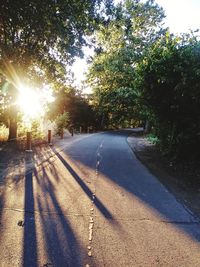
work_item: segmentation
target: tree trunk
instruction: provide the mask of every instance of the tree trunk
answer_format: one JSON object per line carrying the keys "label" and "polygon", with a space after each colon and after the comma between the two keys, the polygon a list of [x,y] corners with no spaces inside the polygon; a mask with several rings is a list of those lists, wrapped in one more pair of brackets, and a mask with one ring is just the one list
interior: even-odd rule
{"label": "tree trunk", "polygon": [[151,121],[146,120],[145,125],[144,132],[145,134],[149,134],[151,130],[152,126],[150,122]]}
{"label": "tree trunk", "polygon": [[17,138],[17,114],[16,112],[12,112],[12,114],[10,114],[9,123],[9,135],[8,140],[12,140]]}
{"label": "tree trunk", "polygon": [[100,129],[104,129],[104,124],[105,114],[103,113],[101,118]]}
{"label": "tree trunk", "polygon": [[17,89],[11,84],[9,90],[9,94],[12,100],[10,106],[8,110],[9,126],[9,135],[8,139],[9,141],[14,139],[15,141],[17,137],[17,117],[19,109],[17,105],[16,105],[18,93]]}

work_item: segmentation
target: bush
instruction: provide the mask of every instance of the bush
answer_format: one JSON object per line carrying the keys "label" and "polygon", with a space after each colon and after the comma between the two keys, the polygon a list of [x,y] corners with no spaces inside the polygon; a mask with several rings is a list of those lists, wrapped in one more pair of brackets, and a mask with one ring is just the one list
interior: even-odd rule
{"label": "bush", "polygon": [[18,138],[21,138],[26,137],[27,132],[31,131],[31,135],[32,139],[43,139],[45,135],[43,129],[42,131],[41,122],[37,120],[32,120],[34,121],[30,121],[30,125],[28,126],[23,122],[18,123]]}
{"label": "bush", "polygon": [[156,135],[151,133],[152,134],[148,134],[147,136],[147,140],[152,143],[157,145],[158,144],[160,143],[159,139]]}
{"label": "bush", "polygon": [[57,127],[56,132],[57,134],[61,134],[62,130],[68,128],[70,119],[69,117],[69,113],[68,112],[64,112],[63,114],[57,116],[55,122]]}
{"label": "bush", "polygon": [[200,42],[195,39],[191,39],[184,43],[181,43],[173,37],[168,37],[164,40],[159,40],[149,51],[149,53],[144,61],[139,65],[138,70],[139,85],[146,105],[152,113],[155,119],[155,132],[160,141],[161,149],[174,156],[181,157],[187,157],[189,152],[191,156],[199,157],[200,155],[199,149],[200,145],[200,89],[199,85],[200,79],[200,63],[199,59],[200,53]]}

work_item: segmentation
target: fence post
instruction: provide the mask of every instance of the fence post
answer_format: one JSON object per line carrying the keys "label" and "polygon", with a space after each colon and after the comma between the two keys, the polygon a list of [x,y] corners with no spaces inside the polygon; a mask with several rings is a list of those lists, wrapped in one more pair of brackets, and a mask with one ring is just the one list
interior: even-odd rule
{"label": "fence post", "polygon": [[26,145],[26,152],[32,152],[31,145],[31,132],[27,132]]}
{"label": "fence post", "polygon": [[64,135],[64,131],[65,130],[61,129],[60,134],[61,139],[63,139]]}
{"label": "fence post", "polygon": [[71,136],[75,135],[74,134],[74,129],[75,128],[71,127]]}
{"label": "fence post", "polygon": [[52,137],[51,130],[48,130],[48,144],[51,145],[52,145],[52,141],[51,143],[52,140]]}

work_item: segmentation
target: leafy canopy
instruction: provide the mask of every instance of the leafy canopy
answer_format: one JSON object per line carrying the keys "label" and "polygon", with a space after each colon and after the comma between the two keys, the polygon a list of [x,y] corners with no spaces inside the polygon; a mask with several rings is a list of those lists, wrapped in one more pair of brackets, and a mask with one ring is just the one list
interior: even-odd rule
{"label": "leafy canopy", "polygon": [[164,16],[163,11],[154,1],[148,1],[145,3],[135,0],[127,0],[117,6],[112,19],[106,26],[101,26],[100,30],[96,32],[97,45],[96,52],[91,65],[88,77],[88,82],[95,92],[96,104],[99,108],[99,112],[104,116],[112,118],[111,124],[119,122],[119,118],[121,115],[121,120],[130,120],[135,117],[138,117],[137,107],[138,103],[137,99],[140,93],[134,87],[134,82],[135,76],[134,71],[137,63],[143,57],[148,46],[156,40],[166,31],[162,29],[162,20]]}
{"label": "leafy canopy", "polygon": [[[10,107],[9,118],[11,124],[12,118],[16,117],[17,110],[13,105],[16,101],[16,93],[13,89],[18,89],[23,84],[33,87],[40,87],[45,84],[49,83],[52,87],[61,88],[68,78],[67,73],[67,65],[73,61],[74,56],[82,56],[81,46],[86,43],[85,35],[88,35],[108,16],[112,6],[112,1],[108,0],[82,0],[78,1],[72,0],[32,0],[28,1],[24,0],[7,0],[1,1],[0,10],[0,60],[1,98],[5,98],[5,90],[2,94],[2,88],[5,89],[5,82],[10,84],[6,88],[6,94],[9,94]],[[12,136],[16,138],[16,130],[14,130]],[[15,119],[15,127],[16,129],[16,118]]]}
{"label": "leafy canopy", "polygon": [[195,155],[200,153],[197,148],[200,144],[200,140],[199,136],[200,130],[200,91],[199,87],[200,79],[200,43],[194,35],[184,35],[181,39],[169,34],[157,41],[149,50],[144,60],[140,62],[137,68],[137,75],[136,85],[141,92],[144,103],[152,113],[155,119],[155,130],[160,139],[162,148],[169,152],[179,156],[186,156],[190,151]]}

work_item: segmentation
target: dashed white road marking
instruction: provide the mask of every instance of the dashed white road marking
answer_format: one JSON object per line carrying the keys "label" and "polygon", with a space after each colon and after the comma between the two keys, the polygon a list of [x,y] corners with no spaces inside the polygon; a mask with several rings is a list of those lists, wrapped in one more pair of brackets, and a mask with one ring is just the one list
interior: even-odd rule
{"label": "dashed white road marking", "polygon": [[[102,141],[96,152],[96,161],[95,176],[93,180],[94,180],[94,190],[92,194],[91,206],[90,211],[89,229],[89,233],[88,240],[89,242],[87,247],[87,251],[88,257],[92,257],[92,241],[93,237],[94,219],[94,203],[96,196],[96,182],[98,178],[99,171],[99,166],[101,162],[102,158],[100,151],[100,150],[103,146],[103,141]],[[89,263],[88,265],[87,263],[85,267],[89,267]]]}

